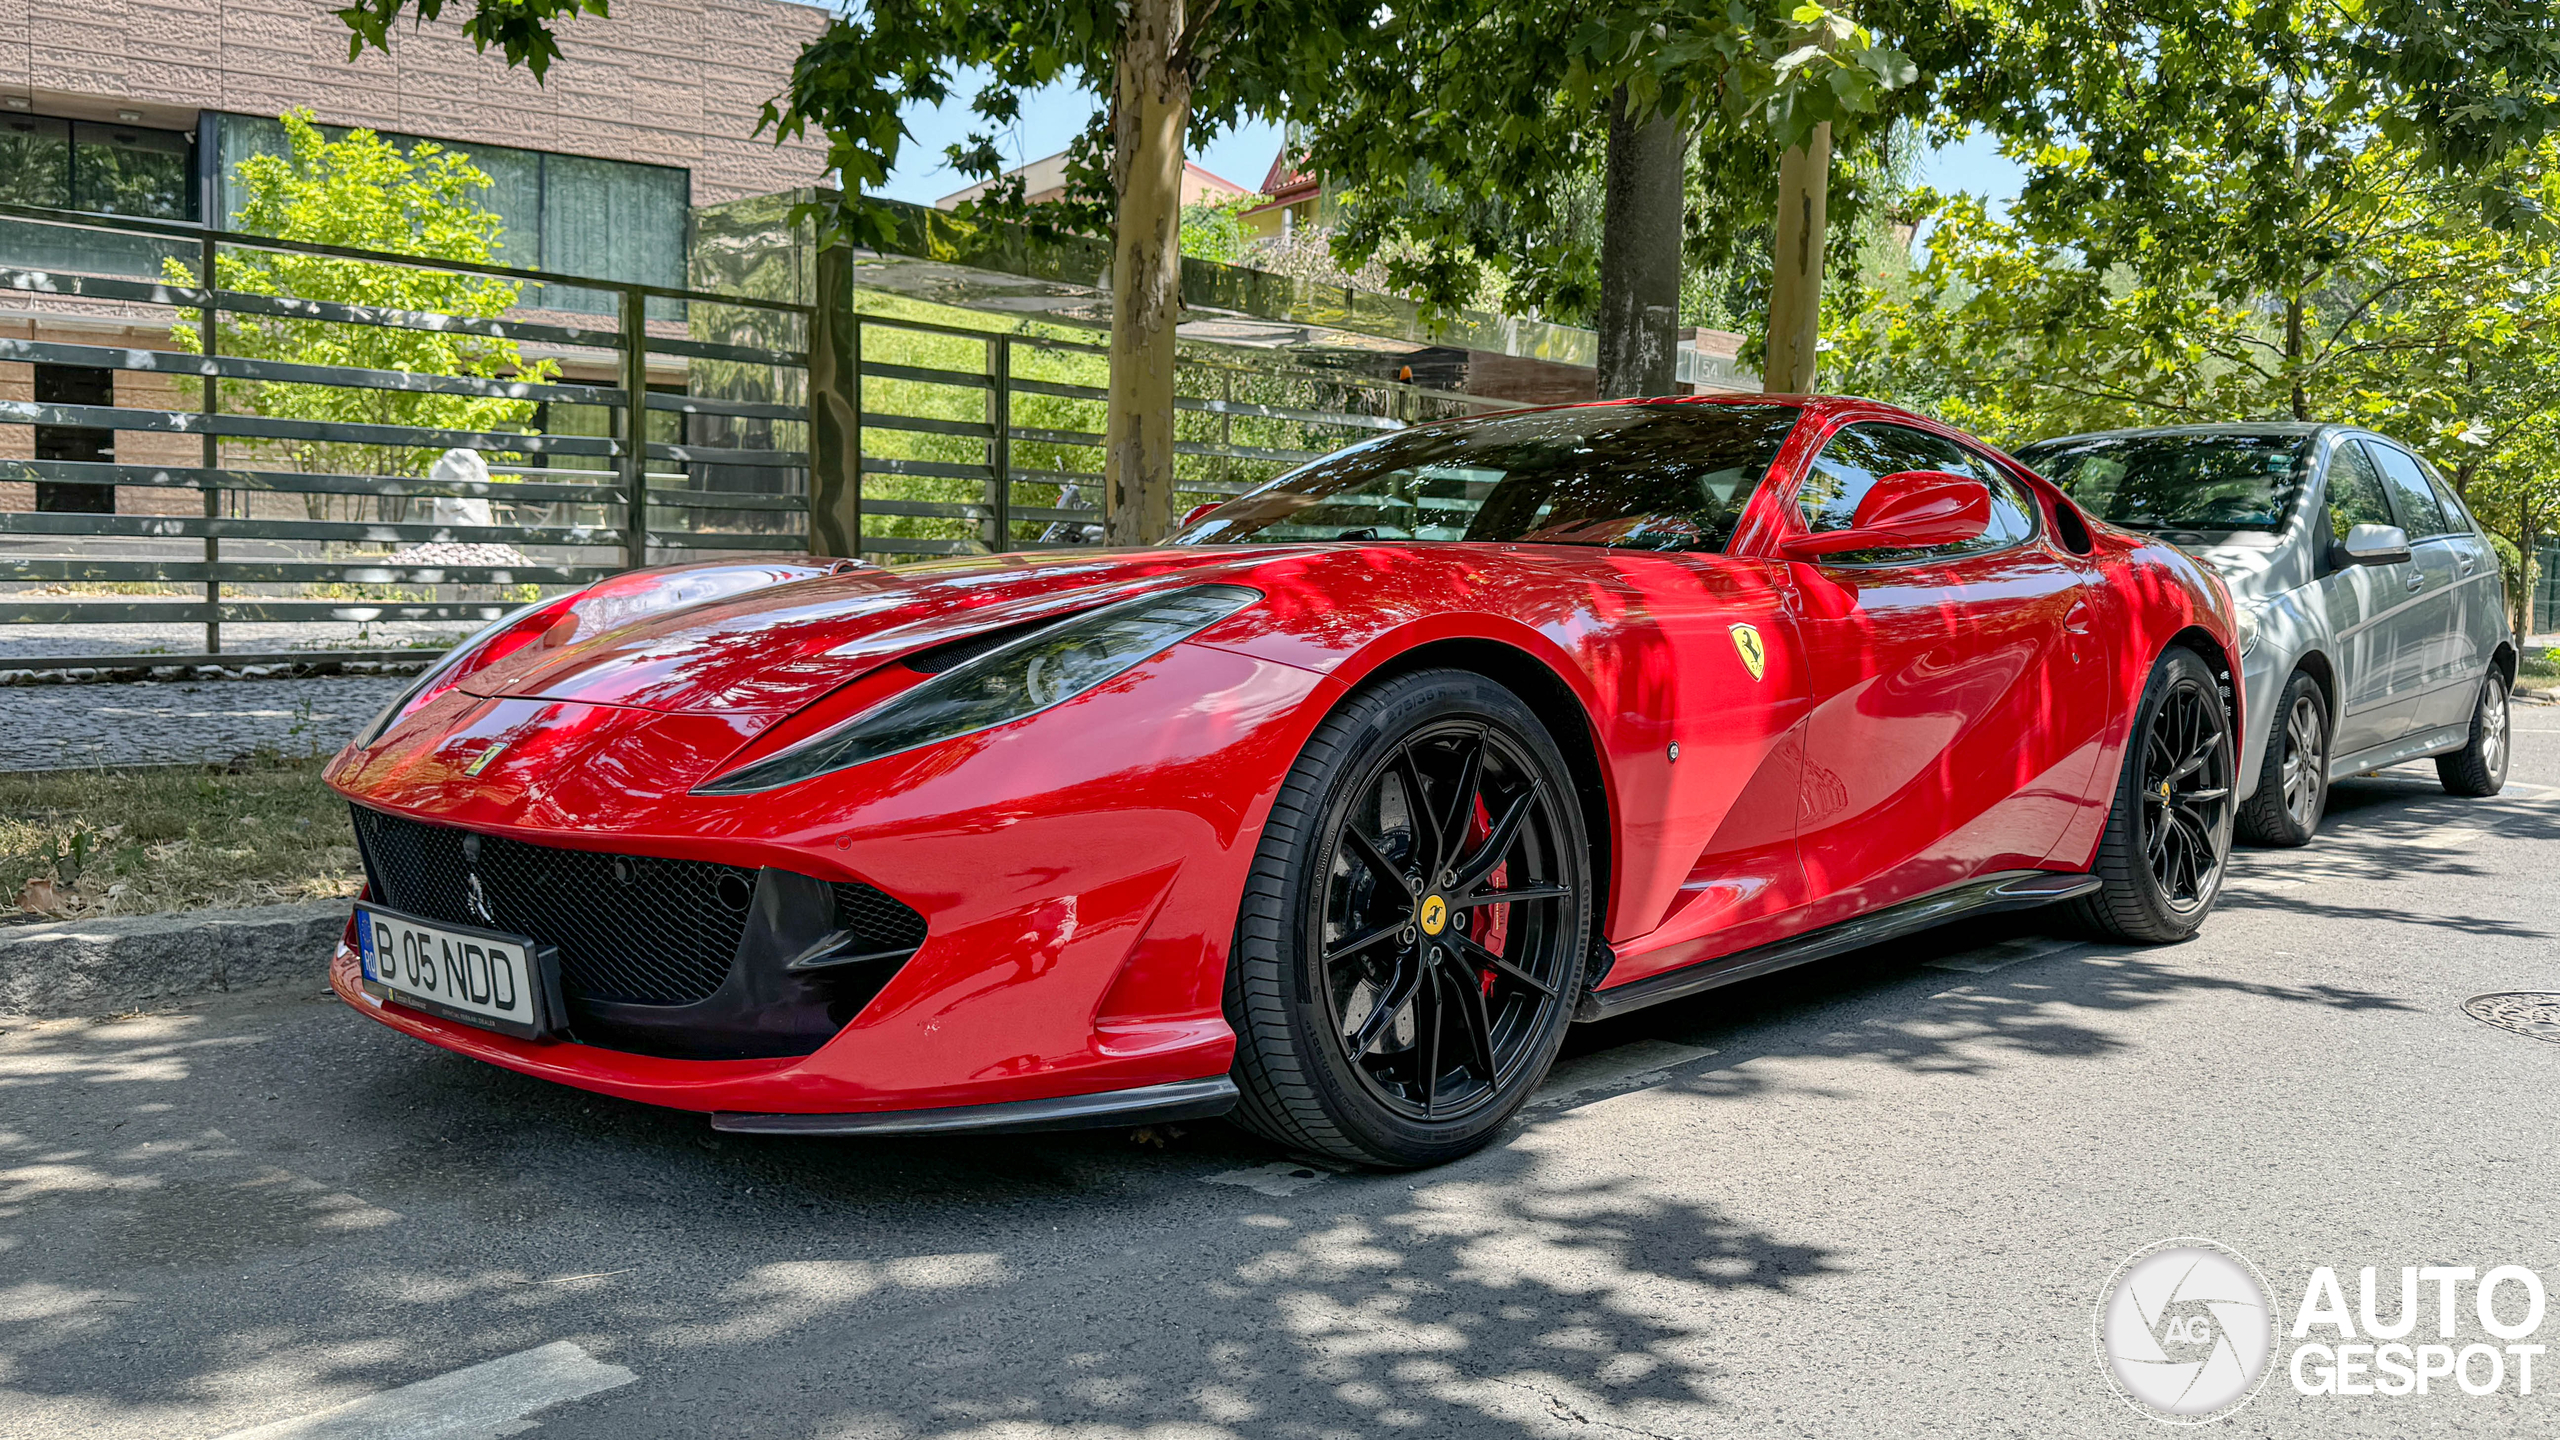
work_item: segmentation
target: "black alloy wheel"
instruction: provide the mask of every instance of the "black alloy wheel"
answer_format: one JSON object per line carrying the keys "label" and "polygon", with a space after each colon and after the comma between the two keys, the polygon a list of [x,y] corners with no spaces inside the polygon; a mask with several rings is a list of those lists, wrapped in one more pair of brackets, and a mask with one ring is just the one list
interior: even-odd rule
{"label": "black alloy wheel", "polygon": [[1534,1051],[1544,1012],[1564,1002],[1574,966],[1560,919],[1573,890],[1559,879],[1557,799],[1517,742],[1484,723],[1453,720],[1409,734],[1374,770],[1354,804],[1341,812],[1326,850],[1331,856],[1318,918],[1323,986],[1336,1041],[1374,1095],[1398,1113],[1427,1122],[1462,1117],[1494,1096]]}
{"label": "black alloy wheel", "polygon": [[1246,899],[1229,984],[1229,1014],[1239,1033],[1239,1121],[1288,1145],[1390,1167],[1436,1163],[1480,1146],[1532,1091],[1551,1063],[1580,992],[1589,942],[1590,864],[1573,783],[1551,738],[1518,697],[1480,675],[1437,670],[1399,678],[1353,700],[1320,727],[1275,806]]}
{"label": "black alloy wheel", "polygon": [[2315,837],[2328,794],[2329,716],[2326,693],[2312,675],[2296,671],[2280,694],[2255,790],[2241,805],[2237,817],[2237,831],[2242,838],[2261,845],[2298,848]]}
{"label": "black alloy wheel", "polygon": [[2185,939],[2201,924],[2221,890],[2233,830],[2235,747],[2221,680],[2196,652],[2173,647],[2156,664],[2137,713],[2114,804],[2099,846],[2096,871],[2103,888],[2075,903],[2084,921],[2111,938],[2148,942]]}

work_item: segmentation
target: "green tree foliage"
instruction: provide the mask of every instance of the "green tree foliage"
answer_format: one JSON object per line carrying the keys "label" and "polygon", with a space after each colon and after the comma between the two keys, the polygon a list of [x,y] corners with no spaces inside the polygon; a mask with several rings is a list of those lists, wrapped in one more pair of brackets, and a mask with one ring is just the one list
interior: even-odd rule
{"label": "green tree foliage", "polygon": [[1251,239],[1240,213],[1259,197],[1243,196],[1224,201],[1202,201],[1182,206],[1180,221],[1180,245],[1184,256],[1228,264],[1244,263]]}
{"label": "green tree foliage", "polygon": [[1893,93],[1916,77],[1908,56],[1844,13],[1812,3],[1676,0],[1591,4],[1568,0],[1423,0],[1390,8],[1334,86],[1301,113],[1309,143],[1306,163],[1344,191],[1348,206],[1335,245],[1347,269],[1406,242],[1387,268],[1399,287],[1438,307],[1466,304],[1496,279],[1515,304],[1555,319],[1588,320],[1599,292],[1599,183],[1611,104],[1673,116],[1694,134],[1688,262],[1693,269],[1724,269],[1753,238],[1765,247],[1776,147],[1801,143],[1817,124],[1834,123],[1846,144],[1891,115]]}
{"label": "green tree foliage", "polygon": [[[289,154],[247,156],[235,166],[235,185],[245,199],[231,220],[238,231],[298,241],[473,263],[491,263],[503,226],[477,198],[492,182],[463,155],[422,141],[408,154],[366,129],[329,139],[304,111],[283,116]],[[514,341],[456,331],[329,322],[253,314],[222,314],[217,345],[223,355],[430,375],[545,382],[557,368],[548,360],[527,361]],[[436,269],[296,253],[225,249],[217,258],[217,285],[225,291],[492,319],[515,307],[521,288],[515,281]],[[532,400],[293,383],[225,381],[226,410],[282,418],[491,431],[518,429],[535,414]],[[422,475],[444,446],[377,446],[287,441],[295,460],[307,470],[386,475]],[[182,349],[201,349],[200,316],[182,311],[173,338]],[[193,284],[193,270],[171,260],[170,279]]]}
{"label": "green tree foliage", "polygon": [[[2368,425],[2422,449],[2519,553],[2560,526],[2560,226],[2534,219],[2501,227],[2483,216],[2482,193],[2512,196],[2523,215],[2560,214],[2560,140],[2547,138],[2467,175],[2450,174],[2375,123],[2364,145],[2331,163],[2328,200],[2264,242],[2289,254],[2282,266],[2245,278],[2219,268],[2151,265],[2139,254],[2102,264],[2093,240],[2018,216],[1992,218],[1978,201],[1937,201],[1927,265],[1903,278],[1878,278],[1835,308],[1828,332],[1849,388],[1928,410],[2004,444],[2108,427],[2301,417]],[[2246,167],[2192,152],[2165,159],[2151,184],[2196,210],[2246,197]],[[2081,162],[2077,153],[2046,154],[2039,179]]]}

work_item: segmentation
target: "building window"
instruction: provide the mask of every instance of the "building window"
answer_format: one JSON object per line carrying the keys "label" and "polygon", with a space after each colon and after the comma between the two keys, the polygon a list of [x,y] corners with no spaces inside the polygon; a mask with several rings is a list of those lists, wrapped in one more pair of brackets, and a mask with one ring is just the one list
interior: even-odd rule
{"label": "building window", "polygon": [[[114,371],[104,368],[39,363],[33,366],[34,399],[40,405],[114,406]],[[35,459],[45,461],[112,462],[115,455],[115,431],[103,428],[39,424],[33,427]],[[112,514],[116,510],[114,486],[103,484],[37,482],[35,508],[40,512]]]}
{"label": "building window", "polygon": [[0,119],[0,199],[9,203],[156,219],[190,221],[197,219],[194,137],[188,133],[36,115],[9,115]]}
{"label": "building window", "polygon": [[[504,265],[680,289],[685,283],[685,240],[691,176],[686,169],[564,155],[461,141],[434,142],[465,157],[494,182],[477,198],[504,223],[495,261]],[[279,120],[219,114],[216,123],[221,221],[227,223],[242,202],[234,181],[235,165],[249,154],[287,154],[284,130]],[[530,288],[520,302],[527,307],[606,315],[615,308],[612,293],[559,287]],[[407,151],[422,138],[384,131],[381,138]],[[680,316],[674,302],[652,301],[651,315]],[[345,127],[322,126],[322,132],[335,140],[347,133]]]}

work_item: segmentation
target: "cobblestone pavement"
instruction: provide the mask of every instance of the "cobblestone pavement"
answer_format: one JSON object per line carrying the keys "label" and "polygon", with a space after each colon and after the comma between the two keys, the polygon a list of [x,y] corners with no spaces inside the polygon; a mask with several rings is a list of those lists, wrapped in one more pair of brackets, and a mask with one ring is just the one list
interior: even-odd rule
{"label": "cobblestone pavement", "polygon": [[[362,626],[348,623],[226,623],[221,634],[224,651],[247,654],[313,650],[371,650],[422,647],[441,649],[474,630],[478,625],[447,622],[388,622]],[[25,658],[202,653],[204,646],[204,628],[190,624],[73,625],[12,625],[0,630],[0,669]]]}
{"label": "cobblestone pavement", "polygon": [[219,762],[264,749],[291,755],[333,752],[410,681],[408,675],[234,681],[111,683],[0,687],[0,772],[158,763]]}

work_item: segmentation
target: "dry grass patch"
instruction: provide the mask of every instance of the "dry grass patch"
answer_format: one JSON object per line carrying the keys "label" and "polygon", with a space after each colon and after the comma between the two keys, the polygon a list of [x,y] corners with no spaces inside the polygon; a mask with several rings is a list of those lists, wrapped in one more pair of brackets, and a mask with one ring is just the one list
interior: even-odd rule
{"label": "dry grass patch", "polygon": [[0,909],[0,923],[246,906],[354,895],[362,872],[344,803],[319,782],[320,761],[263,760],[234,766],[0,774],[0,895],[15,902]]}

